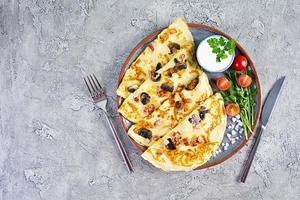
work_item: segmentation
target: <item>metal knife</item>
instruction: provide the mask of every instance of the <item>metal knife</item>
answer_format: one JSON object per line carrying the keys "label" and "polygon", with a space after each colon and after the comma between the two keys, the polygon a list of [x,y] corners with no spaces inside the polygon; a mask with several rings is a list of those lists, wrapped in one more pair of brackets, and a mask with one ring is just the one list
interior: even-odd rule
{"label": "metal knife", "polygon": [[265,100],[263,107],[260,122],[261,120],[261,125],[257,131],[257,134],[256,139],[246,162],[245,167],[242,173],[241,180],[241,182],[245,182],[251,166],[254,157],[263,131],[265,130],[271,114],[272,114],[272,112],[280,91],[284,82],[285,78],[285,77],[286,76],[282,77],[278,80],[275,83],[268,94]]}

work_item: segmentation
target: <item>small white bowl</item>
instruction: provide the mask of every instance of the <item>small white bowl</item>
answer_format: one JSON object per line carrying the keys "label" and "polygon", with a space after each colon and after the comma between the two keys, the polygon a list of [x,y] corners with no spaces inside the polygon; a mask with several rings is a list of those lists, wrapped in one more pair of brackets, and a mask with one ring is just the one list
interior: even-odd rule
{"label": "small white bowl", "polygon": [[208,39],[213,38],[218,38],[223,37],[227,43],[228,39],[226,37],[219,35],[213,35],[211,36],[210,36],[201,41],[197,48],[196,55],[199,65],[204,69],[209,72],[222,72],[228,69],[231,65],[232,64],[235,57],[235,51],[232,55],[228,55],[227,53],[228,58],[224,60],[220,60],[222,61],[219,63],[216,62],[216,54],[212,53],[212,49],[207,42]]}

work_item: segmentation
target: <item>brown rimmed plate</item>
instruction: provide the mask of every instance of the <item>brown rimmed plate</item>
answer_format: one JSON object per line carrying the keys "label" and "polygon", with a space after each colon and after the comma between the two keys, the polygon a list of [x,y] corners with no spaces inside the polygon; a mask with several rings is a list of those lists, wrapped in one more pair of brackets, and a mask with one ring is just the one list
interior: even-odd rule
{"label": "brown rimmed plate", "polygon": [[[201,166],[195,170],[203,169],[219,164],[223,162],[228,159],[240,150],[248,141],[243,133],[237,135],[238,139],[232,144],[228,138],[226,133],[231,133],[231,130],[227,127],[232,124],[232,120],[229,116],[227,126],[222,143],[230,143],[226,150],[221,144],[219,148],[219,153],[212,156],[208,162]],[[253,128],[253,132],[256,130],[259,120],[261,112],[261,87],[258,75],[255,68],[254,64],[246,51],[236,41],[236,55],[241,54],[245,56],[248,60],[248,64],[250,69],[253,73],[255,80],[256,86],[258,89],[258,94],[256,98],[255,117]],[[130,65],[145,48],[151,42],[152,42],[163,29],[161,29],[152,33],[139,42],[132,50],[122,66],[119,76],[118,83],[119,85],[124,74],[126,70]],[[196,48],[200,42],[207,37],[213,35],[217,34],[222,35],[230,39],[231,37],[225,33],[213,27],[201,24],[193,23],[187,23],[194,38]],[[124,118],[119,114],[119,118],[122,126],[127,134],[128,127],[132,124]],[[223,74],[221,73],[212,73],[206,72],[210,80],[212,85],[214,84],[212,80]],[[129,137],[131,142],[138,150],[142,154],[145,150],[145,148],[137,143]],[[117,97],[118,108],[121,104],[124,99]],[[252,133],[248,133],[248,140],[252,135]]]}

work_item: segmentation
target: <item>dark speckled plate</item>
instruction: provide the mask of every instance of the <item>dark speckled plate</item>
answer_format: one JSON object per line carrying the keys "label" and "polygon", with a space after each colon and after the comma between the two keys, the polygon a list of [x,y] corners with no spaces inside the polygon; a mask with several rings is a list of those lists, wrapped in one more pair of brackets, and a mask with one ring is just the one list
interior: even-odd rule
{"label": "dark speckled plate", "polygon": [[[227,136],[227,134],[231,134],[232,130],[227,127],[231,125],[236,123],[229,117],[228,118],[227,126],[222,143],[224,144],[228,143],[230,145],[228,147],[220,146],[217,154],[213,155],[209,161],[203,165],[197,168],[197,170],[207,168],[221,163],[228,159],[240,150],[248,141],[243,133],[238,133],[230,138],[236,138],[235,142],[232,142]],[[196,47],[204,39],[209,36],[217,34],[222,35],[228,38],[232,38],[230,36],[223,32],[213,27],[201,24],[189,23],[189,27],[193,35]],[[119,84],[126,70],[130,65],[145,48],[150,42],[154,40],[161,31],[161,29],[149,35],[140,42],[131,52],[122,66],[121,71],[119,75]],[[258,89],[258,95],[256,99],[257,102],[255,110],[255,121],[253,127],[254,132],[258,124],[258,120],[260,116],[261,110],[261,88],[259,79],[254,65],[251,59],[248,55],[246,51],[236,42],[236,55],[241,54],[247,57],[250,69],[252,70],[255,77],[256,82],[256,86]],[[119,118],[124,129],[127,133],[127,130],[130,125],[130,123],[119,114]],[[214,88],[214,79],[223,73],[212,73],[206,72],[211,82],[211,84]],[[139,145],[133,140],[129,138],[134,146],[142,153],[146,149]],[[121,98],[117,98],[118,106],[121,104],[122,100]],[[248,137],[251,137],[252,133],[248,133]]]}

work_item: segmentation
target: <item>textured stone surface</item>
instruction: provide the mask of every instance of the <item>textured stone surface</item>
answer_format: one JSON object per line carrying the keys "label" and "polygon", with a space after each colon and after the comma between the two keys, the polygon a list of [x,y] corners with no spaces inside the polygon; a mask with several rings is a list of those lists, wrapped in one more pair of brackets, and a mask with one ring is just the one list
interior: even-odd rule
{"label": "textured stone surface", "polygon": [[[0,6],[0,177],[0,200],[63,199],[135,199],[278,199],[300,199],[300,137],[299,133],[300,95],[300,64],[300,4],[298,0],[285,0],[219,1],[192,0],[188,1],[144,1],[138,0],[128,1],[84,0],[86,1],[30,0],[2,0]],[[95,72],[108,91],[112,116],[116,114],[114,102],[118,74],[122,63],[134,45],[149,33],[170,23],[174,17],[184,15],[188,21],[213,25],[230,34],[242,44],[256,63],[263,87],[264,96],[276,79],[283,75],[287,75],[287,80],[267,130],[263,137],[246,184],[236,182],[249,147],[245,148],[229,160],[218,166],[205,170],[186,173],[163,173],[142,160],[127,138],[123,137],[135,169],[135,174],[128,175],[108,128],[100,115],[96,115],[82,80],[83,75]]]}

